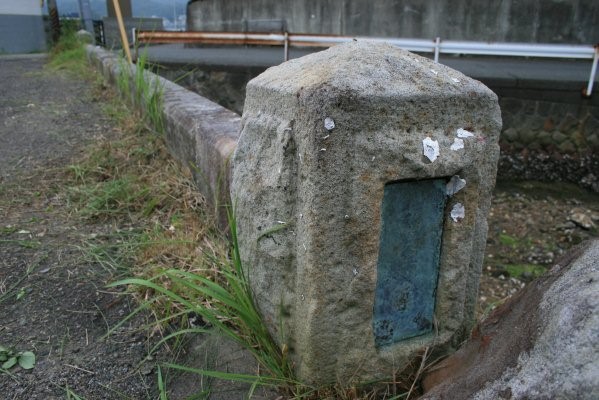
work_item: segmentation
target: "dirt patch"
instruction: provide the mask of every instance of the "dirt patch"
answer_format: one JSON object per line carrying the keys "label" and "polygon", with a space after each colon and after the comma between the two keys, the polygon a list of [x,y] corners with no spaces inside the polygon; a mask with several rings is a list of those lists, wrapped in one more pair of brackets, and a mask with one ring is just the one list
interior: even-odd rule
{"label": "dirt patch", "polygon": [[114,226],[83,222],[69,213],[65,167],[83,152],[87,143],[117,129],[102,111],[102,98],[91,90],[92,84],[44,68],[44,60],[36,59],[0,59],[0,78],[4,84],[0,104],[0,234],[0,345],[20,351],[33,351],[38,361],[33,369],[25,370],[15,367],[0,374],[1,397],[7,399],[58,399],[73,394],[89,399],[134,399],[155,398],[153,365],[144,362],[149,344],[145,332],[137,330],[145,321],[141,316],[104,339],[108,326],[113,326],[131,311],[129,299],[105,288],[106,283],[114,279],[114,272],[84,260],[80,247],[86,239],[114,231]]}
{"label": "dirt patch", "polygon": [[489,230],[479,297],[479,315],[485,314],[522,288],[529,282],[543,273],[563,254],[574,245],[599,235],[599,194],[586,191],[572,184],[560,183],[545,183],[529,181],[515,182],[499,181],[496,188],[489,217]]}

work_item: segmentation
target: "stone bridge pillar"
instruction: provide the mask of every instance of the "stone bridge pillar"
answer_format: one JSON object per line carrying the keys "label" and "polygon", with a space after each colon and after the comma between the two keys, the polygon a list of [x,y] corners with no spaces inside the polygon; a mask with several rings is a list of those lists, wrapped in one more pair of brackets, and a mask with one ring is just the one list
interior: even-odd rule
{"label": "stone bridge pillar", "polygon": [[457,345],[468,335],[473,319],[487,229],[486,220],[495,179],[501,118],[496,96],[486,86],[444,66],[389,45],[358,40],[273,67],[248,84],[240,139],[233,159],[232,200],[236,205],[240,250],[258,306],[274,338],[288,345],[297,375],[308,383],[323,384],[385,378],[400,370],[430,345],[442,351]]}

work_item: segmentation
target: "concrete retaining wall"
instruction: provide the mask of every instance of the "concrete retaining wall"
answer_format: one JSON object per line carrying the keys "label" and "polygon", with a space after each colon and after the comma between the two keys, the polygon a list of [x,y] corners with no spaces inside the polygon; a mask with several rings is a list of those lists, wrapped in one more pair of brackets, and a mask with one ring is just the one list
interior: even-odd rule
{"label": "concrete retaining wall", "polygon": [[[186,167],[190,168],[197,186],[208,202],[215,207],[215,214],[219,216],[219,220],[225,227],[226,215],[223,205],[229,203],[229,159],[236,146],[239,137],[240,121],[239,115],[203,97],[150,72],[146,71],[145,78],[151,88],[161,90],[163,99],[162,109],[164,124],[164,130],[167,146],[172,155]],[[130,78],[131,88],[136,71],[134,66],[127,65],[112,53],[91,45],[86,48],[89,60],[103,75],[107,81],[115,84],[123,73]]]}
{"label": "concrete retaining wall", "polygon": [[438,36],[446,40],[554,43],[596,43],[599,39],[599,2],[592,0],[506,0],[502,1],[454,0],[316,0],[309,1],[283,0],[204,0],[191,2],[187,7],[188,30],[204,30],[263,31],[283,24],[289,32],[307,33],[420,38],[433,38]]}

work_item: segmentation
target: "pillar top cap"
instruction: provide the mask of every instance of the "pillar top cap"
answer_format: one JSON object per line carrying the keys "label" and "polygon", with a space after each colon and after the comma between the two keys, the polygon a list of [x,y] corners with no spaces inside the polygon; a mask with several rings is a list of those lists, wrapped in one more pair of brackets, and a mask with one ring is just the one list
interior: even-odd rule
{"label": "pillar top cap", "polygon": [[365,40],[357,40],[329,48],[270,68],[247,85],[283,93],[320,92],[328,88],[337,93],[354,93],[360,97],[436,97],[458,96],[464,93],[496,97],[493,93],[483,85],[457,71],[429,59],[404,50],[390,44]]}

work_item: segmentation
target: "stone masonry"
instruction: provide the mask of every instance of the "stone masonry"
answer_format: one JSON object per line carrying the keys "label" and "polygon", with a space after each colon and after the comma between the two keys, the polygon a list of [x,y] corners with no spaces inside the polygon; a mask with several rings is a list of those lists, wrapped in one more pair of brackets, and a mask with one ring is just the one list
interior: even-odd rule
{"label": "stone masonry", "polygon": [[501,108],[504,113],[504,124],[507,128],[503,131],[502,136],[504,146],[519,150],[525,149],[532,150],[542,150],[548,152],[558,152],[562,154],[582,153],[595,151],[599,150],[599,107],[590,105],[561,103],[537,100],[524,100],[515,98],[505,97],[500,101]]}
{"label": "stone masonry", "polygon": [[236,209],[241,254],[259,308],[273,337],[287,346],[299,379],[316,384],[359,382],[388,377],[412,361],[429,345],[441,352],[457,345],[470,333],[487,230],[486,218],[496,174],[501,120],[497,97],[488,88],[456,71],[390,45],[359,41],[335,47],[271,68],[248,84],[240,138],[233,159],[231,193]]}

